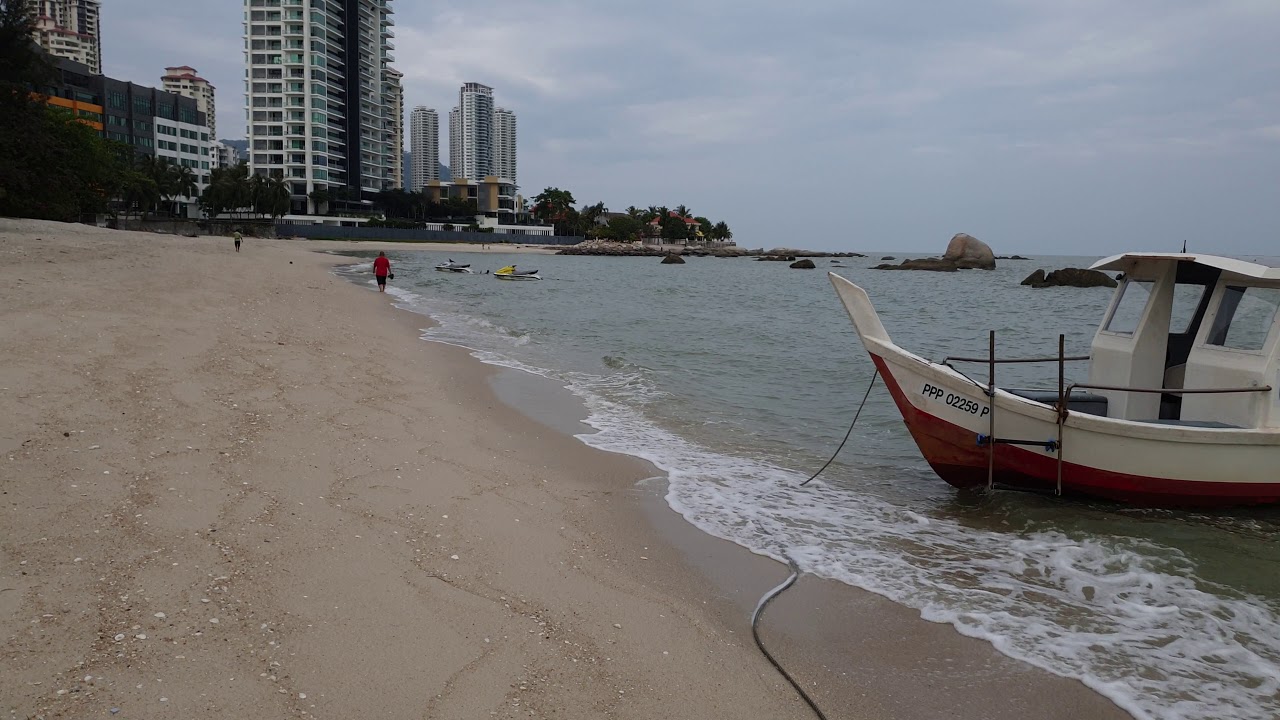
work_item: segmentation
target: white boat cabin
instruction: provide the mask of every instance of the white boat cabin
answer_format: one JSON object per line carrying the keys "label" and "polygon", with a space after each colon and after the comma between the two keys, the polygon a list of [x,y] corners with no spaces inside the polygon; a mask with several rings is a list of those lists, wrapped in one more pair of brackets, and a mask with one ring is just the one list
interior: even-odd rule
{"label": "white boat cabin", "polygon": [[1092,269],[1122,272],[1121,282],[1092,344],[1088,384],[1119,388],[1166,389],[1241,389],[1271,387],[1270,391],[1175,394],[1098,388],[1090,391],[1104,399],[1106,417],[1135,421],[1212,428],[1280,428],[1280,314],[1280,269],[1229,258],[1192,254],[1133,253],[1106,258],[1094,264]]}

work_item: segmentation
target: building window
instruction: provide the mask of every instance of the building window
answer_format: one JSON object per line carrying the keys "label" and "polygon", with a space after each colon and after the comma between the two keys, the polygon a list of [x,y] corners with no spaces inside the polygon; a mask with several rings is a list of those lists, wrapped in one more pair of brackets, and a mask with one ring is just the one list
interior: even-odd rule
{"label": "building window", "polygon": [[134,120],[134,129],[142,131],[149,131],[153,128],[149,121],[141,120]]}
{"label": "building window", "polygon": [[111,91],[109,94],[109,107],[117,109],[126,109],[127,107],[126,99],[124,94],[118,91]]}
{"label": "building window", "polygon": [[142,97],[134,97],[134,112],[145,115],[152,115],[152,103],[150,98]]}
{"label": "building window", "polygon": [[206,142],[210,141],[209,140],[209,134],[207,133],[202,133],[204,132],[200,133],[200,140]]}
{"label": "building window", "polygon": [[192,109],[179,107],[179,121],[184,123],[195,124],[197,123],[196,115],[196,111]]}

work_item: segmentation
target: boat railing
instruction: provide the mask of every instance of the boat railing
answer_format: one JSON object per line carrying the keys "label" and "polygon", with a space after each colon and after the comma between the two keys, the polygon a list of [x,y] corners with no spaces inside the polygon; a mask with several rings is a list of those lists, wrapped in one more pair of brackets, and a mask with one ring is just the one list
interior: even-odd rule
{"label": "boat railing", "polygon": [[1012,364],[1054,362],[1087,361],[1092,357],[1086,354],[1079,356],[1061,356],[1022,358],[979,358],[952,356],[945,357],[941,364],[948,364],[953,361],[958,362],[990,363],[999,364]]}
{"label": "boat railing", "polygon": [[[986,447],[988,454],[988,489],[994,487],[996,445],[1036,445],[1056,454],[1057,474],[1057,494],[1061,495],[1064,454],[1064,426],[1069,415],[1069,400],[1076,389],[1180,395],[1191,394],[1269,393],[1273,388],[1268,386],[1206,388],[1154,388],[1118,386],[1084,382],[1067,384],[1065,366],[1066,362],[1090,360],[1090,356],[1066,356],[1065,351],[1065,335],[1060,334],[1058,340],[1058,355],[1050,357],[1012,358],[996,358],[996,331],[990,330],[988,341],[988,357],[976,358],[953,356],[945,358],[942,364],[951,367],[950,361],[984,363],[988,365],[988,379],[984,392],[990,400],[990,411],[987,416],[989,433],[985,436],[979,435],[979,445]],[[1057,439],[1048,441],[1001,438],[996,436],[997,403],[996,366],[1000,364],[1033,363],[1056,362],[1058,366],[1057,401],[1055,405]],[[973,382],[981,388],[981,383],[969,378]]]}
{"label": "boat railing", "polygon": [[1219,394],[1269,392],[1274,388],[1270,386],[1233,387],[1217,388],[1150,388],[1106,385],[1085,383],[1074,383],[1067,387],[1067,396],[1076,389],[1084,389],[1155,394],[1171,394],[1175,395],[1188,394]]}

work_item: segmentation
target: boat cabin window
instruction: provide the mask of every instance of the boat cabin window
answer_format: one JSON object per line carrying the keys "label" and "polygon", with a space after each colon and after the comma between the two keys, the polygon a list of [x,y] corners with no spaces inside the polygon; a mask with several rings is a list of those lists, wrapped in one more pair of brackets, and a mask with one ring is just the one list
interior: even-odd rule
{"label": "boat cabin window", "polygon": [[1148,301],[1151,296],[1154,283],[1150,281],[1138,281],[1128,280],[1125,285],[1111,315],[1104,328],[1108,332],[1126,335],[1132,335],[1137,329]]}
{"label": "boat cabin window", "polygon": [[1188,333],[1197,317],[1202,300],[1208,289],[1207,285],[1197,284],[1179,283],[1174,286],[1169,332],[1172,335],[1179,335]]}
{"label": "boat cabin window", "polygon": [[1206,344],[1247,351],[1258,351],[1262,349],[1273,324],[1277,310],[1280,305],[1280,288],[1227,286],[1212,327],[1206,339]]}

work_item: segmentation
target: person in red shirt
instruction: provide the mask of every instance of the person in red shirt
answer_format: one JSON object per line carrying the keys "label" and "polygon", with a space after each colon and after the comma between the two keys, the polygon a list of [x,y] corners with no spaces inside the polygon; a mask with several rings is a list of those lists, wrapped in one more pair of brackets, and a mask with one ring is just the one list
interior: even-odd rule
{"label": "person in red shirt", "polygon": [[380,292],[385,292],[386,284],[390,270],[390,261],[386,257],[384,252],[380,252],[373,264],[374,272],[375,276]]}

